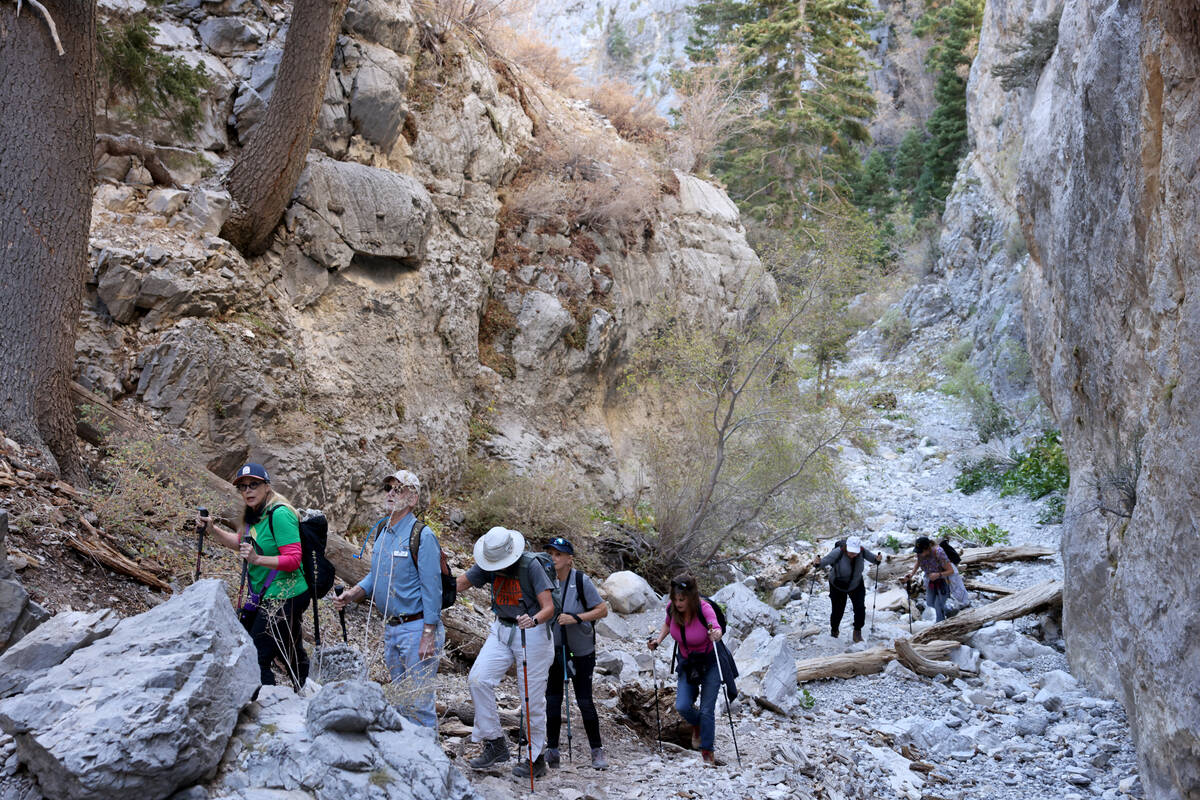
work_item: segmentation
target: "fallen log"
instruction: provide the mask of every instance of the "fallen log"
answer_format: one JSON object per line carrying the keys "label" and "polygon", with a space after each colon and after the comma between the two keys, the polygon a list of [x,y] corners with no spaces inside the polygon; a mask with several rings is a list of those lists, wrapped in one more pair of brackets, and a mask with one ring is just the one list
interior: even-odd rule
{"label": "fallen log", "polygon": [[65,528],[61,531],[66,535],[66,543],[73,549],[115,571],[132,577],[142,583],[167,593],[171,593],[171,587],[154,573],[141,567],[138,563],[128,558],[102,539],[99,532],[80,516],[79,521],[90,535],[85,536]]}
{"label": "fallen log", "polygon": [[[1025,546],[1003,546],[998,547],[967,548],[961,554],[961,561],[958,567],[961,572],[986,568],[996,564],[1022,560],[1031,560],[1040,558],[1051,557],[1058,552],[1052,548]],[[916,554],[907,553],[890,557],[886,562],[879,567],[879,580],[884,581],[896,579],[908,573],[914,567]]]}
{"label": "fallen log", "polygon": [[[883,645],[865,650],[802,660],[797,663],[797,680],[801,683],[812,680],[835,678],[847,678],[877,673],[883,670],[886,665],[897,657],[896,650],[892,647]],[[936,641],[920,645],[915,651],[927,659],[942,659],[961,644],[956,641]]]}
{"label": "fallen log", "polygon": [[937,640],[961,640],[968,634],[991,622],[1018,618],[1046,606],[1062,604],[1063,585],[1062,581],[1049,581],[1014,593],[986,605],[967,609],[953,617],[939,622],[912,637],[914,643],[931,642]]}
{"label": "fallen log", "polygon": [[969,590],[998,595],[1005,596],[1013,594],[1017,591],[1011,588],[992,584],[988,584],[974,579],[964,579],[964,585]]}
{"label": "fallen log", "polygon": [[926,657],[917,651],[908,639],[897,639],[894,644],[897,660],[905,666],[917,673],[928,677],[933,677],[940,674],[952,678],[958,678],[978,674],[966,670],[949,661],[934,660]]}

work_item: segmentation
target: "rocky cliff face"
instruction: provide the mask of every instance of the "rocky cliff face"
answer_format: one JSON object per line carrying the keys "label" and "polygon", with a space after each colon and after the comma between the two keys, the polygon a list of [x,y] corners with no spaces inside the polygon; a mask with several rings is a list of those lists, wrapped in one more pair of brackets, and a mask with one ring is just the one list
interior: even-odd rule
{"label": "rocky cliff face", "polygon": [[[94,299],[80,332],[78,370],[83,383],[111,398],[129,398],[200,443],[215,473],[227,474],[244,459],[263,460],[297,501],[322,505],[344,526],[356,518],[359,499],[376,500],[377,480],[389,464],[415,465],[439,488],[453,484],[473,446],[523,469],[557,471],[582,488],[612,499],[635,489],[636,416],[616,388],[622,364],[662,303],[719,325],[775,293],[743,235],[736,209],[719,190],[688,175],[665,173],[638,155],[644,202],[633,215],[573,214],[528,187],[540,177],[532,160],[546,149],[534,126],[584,137],[597,157],[563,166],[580,187],[598,175],[616,183],[607,154],[630,151],[605,121],[454,41],[418,41],[416,23],[407,3],[353,0],[346,18],[309,162],[273,248],[249,263],[217,236],[229,199],[204,172],[250,134],[271,94],[287,12],[232,2],[203,12],[169,5],[159,23],[161,40],[187,59],[205,61],[217,81],[205,111],[209,124],[190,141],[159,145],[186,190],[152,189],[130,159],[106,159],[94,207]],[[519,183],[525,207],[550,204],[545,214],[511,210]]]}
{"label": "rocky cliff face", "polygon": [[1123,699],[1137,736],[1142,779],[1151,798],[1200,798],[1200,620],[1195,577],[1200,551],[1196,522],[1200,499],[1195,490],[1200,436],[1195,411],[1200,391],[1195,365],[1200,344],[1200,305],[1194,295],[1200,253],[1198,165],[1200,158],[1200,7],[1194,3],[1075,1],[1065,4],[1056,52],[1038,84],[1020,163],[1020,211],[1031,257],[1024,284],[1026,324],[1037,382],[1061,426],[1070,461],[1071,485],[1062,547],[1067,585],[1064,620],[1073,670]]}

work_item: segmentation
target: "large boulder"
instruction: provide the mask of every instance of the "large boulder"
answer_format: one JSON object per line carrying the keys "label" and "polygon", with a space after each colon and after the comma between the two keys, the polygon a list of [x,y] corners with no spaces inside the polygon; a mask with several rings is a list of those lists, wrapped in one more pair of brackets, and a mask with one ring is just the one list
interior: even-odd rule
{"label": "large boulder", "polygon": [[765,707],[782,714],[789,714],[797,708],[799,698],[796,677],[796,653],[785,635],[772,636],[763,628],[757,628],[742,641],[734,656],[740,675],[737,682],[740,693],[753,698]]}
{"label": "large boulder", "polygon": [[769,633],[773,633],[781,618],[780,613],[759,599],[751,589],[741,583],[734,583],[726,586],[713,595],[713,599],[724,606],[730,635],[739,640],[744,639],[754,628],[763,628]]}
{"label": "large boulder", "polygon": [[254,646],[235,616],[221,580],[203,580],[148,612],[121,621],[109,636],[78,650],[26,687],[23,693],[0,701],[0,726],[16,740],[18,755],[48,796],[73,800],[131,797],[148,800],[165,797],[216,769],[240,711],[260,685]]}
{"label": "large boulder", "polygon": [[15,571],[9,566],[5,555],[7,551],[6,542],[8,526],[8,512],[0,509],[0,654],[51,616],[49,612],[31,599],[28,593],[17,579]]}
{"label": "large boulder", "polygon": [[324,156],[312,155],[298,183],[288,217],[289,228],[294,228],[302,252],[330,270],[344,270],[356,261],[373,281],[387,284],[400,269],[415,269],[425,255],[426,242],[433,223],[434,205],[424,186],[412,177],[357,163],[336,161]]}
{"label": "large boulder", "polygon": [[76,651],[110,634],[120,620],[110,608],[92,612],[73,611],[56,615],[12,646],[0,656],[0,699],[22,692],[31,683],[62,662]]}
{"label": "large boulder", "polygon": [[382,798],[389,800],[481,800],[466,779],[443,752],[432,732],[405,720],[386,700],[380,685],[365,681],[344,681],[326,685],[310,700],[281,687],[265,687],[243,716],[231,740],[226,759],[204,797],[238,800],[269,797]]}
{"label": "large boulder", "polygon": [[618,571],[610,575],[599,587],[614,611],[621,614],[631,614],[641,612],[658,601],[658,595],[644,578],[630,571]]}
{"label": "large boulder", "polygon": [[1054,650],[1017,631],[1011,621],[1001,621],[975,632],[969,639],[969,644],[980,652],[984,658],[1000,663],[1019,664],[1039,656],[1055,654]]}

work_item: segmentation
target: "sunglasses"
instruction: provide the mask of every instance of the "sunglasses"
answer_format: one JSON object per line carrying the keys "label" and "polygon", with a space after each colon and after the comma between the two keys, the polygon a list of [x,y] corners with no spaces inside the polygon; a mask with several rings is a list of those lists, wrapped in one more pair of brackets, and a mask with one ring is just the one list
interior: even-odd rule
{"label": "sunglasses", "polygon": [[391,484],[386,487],[388,494],[395,494],[410,491],[416,491],[415,487],[401,485],[399,484]]}
{"label": "sunglasses", "polygon": [[691,587],[691,583],[687,581],[672,581],[671,584],[672,588],[676,588],[684,590],[689,590]]}
{"label": "sunglasses", "polygon": [[261,481],[252,481],[239,484],[234,488],[240,493],[256,490],[266,485],[266,483]]}

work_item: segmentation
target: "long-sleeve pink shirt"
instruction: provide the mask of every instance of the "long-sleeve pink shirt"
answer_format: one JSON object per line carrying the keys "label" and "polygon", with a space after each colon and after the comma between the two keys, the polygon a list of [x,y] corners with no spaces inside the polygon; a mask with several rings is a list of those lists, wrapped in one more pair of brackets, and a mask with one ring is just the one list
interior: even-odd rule
{"label": "long-sleeve pink shirt", "polygon": [[708,636],[709,627],[720,629],[715,612],[709,603],[701,598],[700,605],[702,620],[698,617],[691,619],[682,631],[668,608],[667,617],[670,627],[670,634],[679,644],[680,655],[685,658],[691,654],[708,652],[713,646]]}

